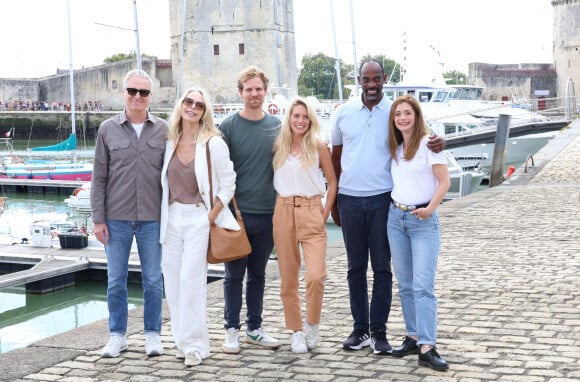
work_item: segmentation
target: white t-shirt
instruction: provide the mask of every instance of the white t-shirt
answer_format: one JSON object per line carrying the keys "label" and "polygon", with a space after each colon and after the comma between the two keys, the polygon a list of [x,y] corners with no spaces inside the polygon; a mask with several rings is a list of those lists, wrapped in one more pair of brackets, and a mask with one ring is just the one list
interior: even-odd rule
{"label": "white t-shirt", "polygon": [[133,123],[130,125],[132,125],[136,133],[138,138],[139,138],[143,129],[144,123]]}
{"label": "white t-shirt", "polygon": [[316,153],[316,160],[314,164],[308,168],[304,168],[300,160],[300,156],[295,157],[290,154],[282,166],[274,171],[274,187],[278,194],[284,197],[291,196],[300,196],[309,197],[317,195],[322,195],[326,192],[326,188],[323,176],[319,166],[319,160],[318,153]]}
{"label": "white t-shirt", "polygon": [[403,144],[398,146],[396,153],[398,160],[391,161],[391,172],[394,183],[394,187],[391,195],[393,200],[406,205],[421,205],[429,202],[434,194],[438,185],[438,181],[433,171],[432,166],[436,164],[447,164],[446,158],[444,152],[435,153],[428,149],[426,145],[428,140],[428,136],[424,136],[414,157],[409,161],[403,159]]}

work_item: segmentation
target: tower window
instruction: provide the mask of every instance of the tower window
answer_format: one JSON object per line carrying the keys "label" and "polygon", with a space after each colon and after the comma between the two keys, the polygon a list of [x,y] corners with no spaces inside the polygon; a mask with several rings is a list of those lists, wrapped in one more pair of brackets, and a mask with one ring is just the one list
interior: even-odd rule
{"label": "tower window", "polygon": [[213,48],[214,51],[214,55],[219,56],[220,52],[219,54],[219,45],[214,45]]}
{"label": "tower window", "polygon": [[245,48],[244,43],[240,43],[239,46],[239,53],[240,55],[244,55],[245,53]]}

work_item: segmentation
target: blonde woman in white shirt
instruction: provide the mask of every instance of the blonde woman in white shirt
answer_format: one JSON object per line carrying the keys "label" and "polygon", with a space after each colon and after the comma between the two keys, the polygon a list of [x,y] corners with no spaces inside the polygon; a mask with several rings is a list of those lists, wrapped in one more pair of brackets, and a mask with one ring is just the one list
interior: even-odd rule
{"label": "blonde woman in white shirt", "polygon": [[[275,152],[273,161],[274,173],[274,186],[278,195],[273,217],[273,236],[278,258],[281,282],[280,295],[283,303],[286,327],[293,332],[291,344],[291,350],[296,353],[304,353],[316,347],[320,339],[319,330],[326,274],[326,247],[327,237],[325,225],[336,197],[337,183],[329,151],[325,143],[320,140],[320,124],[313,109],[304,98],[296,97],[291,102],[274,148]],[[301,256],[301,247],[306,269],[304,278],[306,282],[306,314],[303,321],[299,288]],[[322,204],[321,198],[326,192],[326,205]]]}
{"label": "blonde woman in white shirt", "polygon": [[[210,339],[206,320],[207,292],[207,253],[210,224],[236,230],[241,229],[227,206],[234,194],[236,177],[228,148],[214,124],[212,109],[207,96],[201,90],[188,89],[176,104],[170,121],[163,168],[161,176],[162,190],[162,200],[160,226],[160,241],[162,245],[162,266],[166,298],[169,307],[172,333],[177,349],[176,357],[184,360],[186,366],[199,365],[210,353]],[[206,154],[206,144],[208,140],[211,154],[212,188],[215,194],[211,196]],[[214,198],[214,207],[210,211],[210,198]]]}
{"label": "blonde woman in white shirt", "polygon": [[436,209],[442,201],[450,185],[447,162],[443,152],[435,153],[427,149],[428,131],[418,101],[413,96],[405,95],[398,98],[393,102],[389,119],[389,145],[392,158],[391,169],[394,185],[391,195],[393,201],[389,211],[387,230],[391,256],[399,286],[399,293],[407,334],[402,345],[391,352],[394,357],[401,357],[411,354],[418,354],[418,364],[440,371],[448,370],[448,363],[436,352],[437,318],[437,300],[435,294],[435,279],[440,246],[440,227]]}

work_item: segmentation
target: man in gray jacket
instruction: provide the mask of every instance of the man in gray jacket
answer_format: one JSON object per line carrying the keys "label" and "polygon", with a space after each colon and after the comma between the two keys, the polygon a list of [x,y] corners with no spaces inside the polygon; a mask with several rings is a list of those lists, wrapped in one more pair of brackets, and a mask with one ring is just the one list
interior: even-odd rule
{"label": "man in gray jacket", "polygon": [[123,82],[125,106],[123,113],[108,119],[101,124],[97,135],[91,189],[91,202],[95,236],[105,247],[107,258],[107,271],[108,281],[107,296],[109,315],[109,339],[101,354],[104,358],[116,357],[127,348],[126,334],[128,315],[127,279],[129,257],[134,237],[136,239],[141,268],[144,297],[144,329],[146,355],[153,356],[164,354],[160,336],[162,313],[163,283],[161,267],[161,247],[159,240],[161,197],[161,175],[168,127],[167,122],[147,112],[151,97],[152,79],[143,70],[131,70],[126,76]]}

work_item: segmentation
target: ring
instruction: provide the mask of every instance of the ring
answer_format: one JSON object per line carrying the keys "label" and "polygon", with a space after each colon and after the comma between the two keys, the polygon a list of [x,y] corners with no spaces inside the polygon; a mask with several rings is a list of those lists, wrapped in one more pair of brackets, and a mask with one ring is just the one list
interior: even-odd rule
{"label": "ring", "polygon": [[423,220],[424,219],[419,217],[419,220]]}

